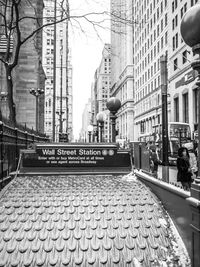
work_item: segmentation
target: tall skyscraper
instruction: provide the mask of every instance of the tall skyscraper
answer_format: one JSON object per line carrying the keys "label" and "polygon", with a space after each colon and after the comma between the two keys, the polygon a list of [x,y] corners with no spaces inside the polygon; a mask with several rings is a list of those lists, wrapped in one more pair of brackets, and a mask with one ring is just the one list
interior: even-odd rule
{"label": "tall skyscraper", "polygon": [[[55,133],[55,141],[59,141],[59,135],[63,133],[68,135],[68,140],[71,141],[73,137],[72,116],[72,101],[73,97],[72,86],[72,73],[71,56],[71,52],[69,48],[68,33],[68,21],[64,21],[56,24],[56,27],[53,25],[47,26],[43,32],[43,66],[46,74],[45,95],[45,130],[46,134],[53,138],[53,126]],[[44,17],[44,23],[53,22],[55,14],[54,11],[54,1],[49,0],[45,0]],[[63,15],[62,6],[66,7],[66,1],[58,1],[56,7],[56,17],[58,21]],[[55,64],[54,63],[54,49],[56,49],[56,53]],[[55,116],[55,125],[53,125],[53,116]],[[54,78],[54,66],[55,68],[55,81]],[[55,93],[54,90],[54,81],[55,83]],[[57,29],[54,35],[55,28]],[[54,109],[55,106],[55,112],[53,115]]]}
{"label": "tall skyscraper", "polygon": [[133,127],[134,115],[134,99],[133,76],[133,33],[132,10],[132,0],[111,0],[111,64],[111,90],[110,94],[120,99],[122,105],[120,109],[117,114],[117,123],[118,134],[117,138],[129,140],[131,141],[134,140],[134,131]]}
{"label": "tall skyscraper", "polygon": [[134,34],[133,38],[134,56],[134,79],[135,101],[135,116],[134,118],[135,140],[146,138],[146,136],[150,136],[152,132],[161,130],[161,104],[160,71],[160,59],[161,55],[165,55],[167,53],[169,45],[169,5],[167,0],[157,1],[141,1],[135,0],[133,3],[133,16],[136,20],[136,22],[133,30]]}
{"label": "tall skyscraper", "polygon": [[[42,33],[40,30],[38,33],[23,44],[20,49],[19,57],[17,65],[14,69],[12,73],[13,83],[13,94],[16,111],[16,119],[19,124],[26,125],[27,127],[39,130],[40,132],[44,132],[44,96],[41,96],[39,100],[38,107],[39,114],[38,119],[38,125],[36,125],[36,115],[37,105],[36,98],[30,94],[30,89],[38,89],[36,88],[44,89],[45,75],[41,64],[42,60]],[[20,5],[19,12],[20,18],[24,18],[24,23],[20,24],[21,40],[22,40],[28,36],[38,28],[38,24],[34,24],[32,19],[30,19],[32,17],[37,17],[41,18],[43,15],[43,1],[39,1],[33,0],[31,4],[27,2],[21,6]],[[1,78],[0,87],[0,91],[4,93],[7,89],[5,78],[5,71],[4,66],[0,63]],[[6,34],[2,31],[4,27],[1,27],[0,35],[0,46],[2,45],[3,35]],[[13,34],[13,40],[14,46],[13,51],[15,51],[16,44],[15,41],[16,36],[17,35]],[[0,51],[1,55],[3,56],[4,51],[1,46]],[[8,116],[9,114],[8,107],[4,115]],[[6,3],[2,3],[1,8],[5,7]],[[28,18],[26,14],[29,14],[30,17]],[[12,55],[11,56],[11,63],[12,61]],[[4,13],[6,9],[2,11]],[[7,17],[10,11],[6,15]]]}
{"label": "tall skyscraper", "polygon": [[110,98],[111,80],[111,57],[110,44],[105,44],[102,53],[102,58],[99,66],[95,73],[94,80],[94,82],[92,86],[91,101],[92,108],[91,109],[93,112],[92,121],[93,119],[93,125],[97,126],[97,124],[96,117],[99,112],[103,112],[105,113],[105,117],[103,133],[103,141],[108,142],[110,141],[110,136],[109,117],[109,113],[107,109],[106,104],[109,98]]}

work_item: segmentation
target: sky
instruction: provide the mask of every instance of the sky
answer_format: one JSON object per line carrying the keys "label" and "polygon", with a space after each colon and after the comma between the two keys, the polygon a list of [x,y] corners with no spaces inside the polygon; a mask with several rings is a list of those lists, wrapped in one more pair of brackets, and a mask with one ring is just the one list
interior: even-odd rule
{"label": "sky", "polygon": [[[88,101],[91,95],[91,87],[94,80],[94,75],[96,70],[101,62],[102,52],[105,43],[111,42],[110,41],[109,23],[108,19],[103,25],[102,23],[103,29],[98,27],[97,31],[94,30],[91,23],[86,22],[84,19],[77,19],[78,23],[76,23],[73,19],[69,25],[70,31],[70,43],[72,54],[73,78],[73,129],[75,138],[78,138],[81,129],[82,123],[82,115],[85,105]],[[71,12],[71,16],[83,14],[90,12],[95,12],[99,13],[109,9],[109,0],[71,0],[70,8]],[[93,20],[98,21],[106,18],[98,14],[88,17]]]}

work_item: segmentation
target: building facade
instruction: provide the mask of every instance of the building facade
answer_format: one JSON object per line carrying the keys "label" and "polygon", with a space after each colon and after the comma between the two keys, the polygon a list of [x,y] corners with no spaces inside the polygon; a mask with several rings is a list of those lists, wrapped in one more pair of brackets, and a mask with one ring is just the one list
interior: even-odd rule
{"label": "building facade", "polygon": [[[64,133],[68,135],[68,139],[70,142],[73,138],[72,103],[73,103],[72,80],[71,52],[69,48],[68,35],[68,21],[64,21],[56,24],[56,32],[54,35],[54,25],[47,26],[43,32],[43,65],[45,72],[46,76],[45,93],[45,133],[52,138],[53,131],[53,127],[55,127],[55,141],[59,141],[59,134]],[[54,20],[54,1],[49,0],[45,0],[44,17],[44,23],[49,23]],[[60,19],[62,15],[62,11],[61,6],[59,3],[64,1],[61,1],[57,3],[56,13],[56,17]],[[55,125],[53,125],[53,115],[54,95],[55,97]],[[54,63],[54,49],[56,49],[56,53],[55,64]],[[55,82],[54,79],[54,66],[56,71],[55,76]],[[54,91],[54,81],[55,83],[55,94]],[[66,1],[65,1],[64,5],[66,5]]]}
{"label": "building facade", "polygon": [[199,2],[196,0],[192,0],[190,1],[185,0],[181,1],[172,1],[170,7],[170,21],[169,19],[170,36],[169,37],[171,45],[169,45],[169,66],[170,64],[169,73],[169,89],[171,105],[171,119],[172,121],[189,123],[193,133],[197,130],[198,118],[198,103],[197,91],[198,89],[195,83],[196,73],[191,67],[191,63],[193,59],[192,49],[184,43],[181,37],[180,30],[180,26],[181,20],[187,10],[194,5]]}
{"label": "building facade", "polygon": [[[135,132],[135,140],[142,140],[143,137],[150,136],[155,132],[161,132],[161,90],[160,83],[161,85],[160,72],[160,57],[167,54],[169,43],[169,1],[165,0],[160,1],[141,1],[135,0],[133,3],[133,16],[137,22],[133,29],[134,34],[133,38],[134,56],[134,72],[135,108],[134,128]],[[170,104],[168,101],[168,107],[170,111]]]}
{"label": "building facade", "polygon": [[93,136],[92,119],[92,115],[91,108],[92,106],[91,99],[88,99],[88,101],[85,105],[82,115],[82,126],[79,138],[80,143],[81,142],[92,142],[93,140]]}
{"label": "building facade", "polygon": [[132,9],[132,0],[116,0],[111,0],[111,14],[112,12],[111,21],[111,89],[110,94],[120,99],[122,105],[120,109],[117,114],[116,128],[118,132],[117,138],[132,141],[134,140],[134,89],[133,82],[134,84],[133,75],[133,32]]}
{"label": "building facade", "polygon": [[[36,35],[28,40],[21,46],[17,65],[12,72],[13,76],[13,96],[15,104],[16,112],[16,120],[18,124],[24,125],[35,130],[37,129],[40,132],[44,132],[44,96],[41,96],[37,103],[36,98],[30,94],[30,89],[35,88],[39,88],[44,89],[45,77],[42,65],[42,33],[40,30]],[[37,1],[35,0],[31,2],[31,4],[27,2],[19,7],[19,12],[20,18],[24,18],[24,23],[20,24],[21,40],[22,40],[28,36],[37,29],[38,25],[33,23],[33,20],[27,17],[27,13],[31,17],[35,17],[42,18],[43,14],[43,9],[44,5],[43,1]],[[0,91],[5,93],[6,89],[5,70],[3,65],[1,64],[0,68],[1,74]],[[8,118],[9,112],[5,101],[4,115]],[[15,51],[16,44],[15,39],[15,32],[13,35],[13,54]],[[36,125],[36,115],[39,114],[38,125]],[[2,49],[0,52],[2,57],[4,52]],[[2,39],[3,31],[1,33],[0,41]],[[38,114],[35,113],[37,109],[39,110]],[[36,107],[38,103],[38,108]],[[12,55],[11,60],[12,62]]]}
{"label": "building facade", "polygon": [[[111,80],[111,59],[110,44],[105,44],[102,53],[102,58],[99,66],[95,73],[94,78],[94,82],[92,86],[91,99],[92,109],[91,107],[92,113],[92,124],[93,124],[95,128],[94,127],[95,132],[99,135],[99,130],[97,129],[98,123],[96,117],[98,113],[103,112],[105,113],[105,119],[103,129],[103,141],[106,142],[110,142],[110,132],[109,113],[107,109],[106,104],[109,98],[110,98]],[[98,137],[97,139],[99,140],[99,136]]]}

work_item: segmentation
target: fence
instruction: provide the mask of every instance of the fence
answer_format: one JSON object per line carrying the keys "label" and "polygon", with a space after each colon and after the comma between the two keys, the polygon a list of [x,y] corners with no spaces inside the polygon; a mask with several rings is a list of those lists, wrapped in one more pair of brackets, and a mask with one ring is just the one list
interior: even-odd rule
{"label": "fence", "polygon": [[40,135],[34,131],[21,127],[21,129],[10,126],[0,121],[0,186],[2,187],[6,181],[9,176],[10,173],[16,170],[20,152],[20,149],[26,149],[32,144],[36,142],[48,142],[49,140],[44,134]]}

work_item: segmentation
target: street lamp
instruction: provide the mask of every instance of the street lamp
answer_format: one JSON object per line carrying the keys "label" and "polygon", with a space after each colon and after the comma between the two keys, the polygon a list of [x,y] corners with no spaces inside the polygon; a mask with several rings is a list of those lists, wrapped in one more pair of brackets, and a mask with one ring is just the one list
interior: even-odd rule
{"label": "street lamp", "polygon": [[111,125],[112,129],[112,142],[116,142],[116,135],[115,122],[117,117],[116,114],[118,110],[119,110],[121,106],[121,102],[118,98],[114,97],[111,97],[106,104],[107,107],[110,112]]}
{"label": "street lamp", "polygon": [[39,129],[39,98],[43,93],[44,95],[44,90],[39,88],[35,89],[34,88],[30,89],[30,94],[31,94],[36,97],[36,131],[40,130]]}
{"label": "street lamp", "polygon": [[[196,5],[189,9],[185,14],[181,22],[181,26],[180,28],[182,37],[186,44],[191,47],[194,55],[197,55],[197,59],[196,57],[191,64],[192,68],[197,71],[198,75],[196,80],[196,84],[198,88],[198,101],[199,105],[198,114],[198,137],[200,137],[200,5],[196,3]],[[199,165],[198,172],[198,180],[200,183],[200,167]],[[200,143],[199,141],[198,148],[198,157],[200,154]]]}
{"label": "street lamp", "polygon": [[93,130],[93,126],[92,125],[88,125],[87,131],[88,129],[89,144],[91,141],[91,135]]}
{"label": "street lamp", "polygon": [[[198,88],[198,139],[200,136],[200,5],[196,3],[196,5],[189,9],[185,14],[181,22],[180,30],[183,39],[188,46],[192,47],[193,54],[198,57],[196,57],[191,64],[191,67],[198,73],[196,81],[196,84]],[[200,198],[200,165],[198,160],[198,177],[199,178],[195,179],[196,184],[192,184],[191,189],[191,199],[193,199],[197,202],[194,203],[189,201],[190,207],[191,205],[192,217],[191,223],[192,239],[191,243],[192,245],[192,259],[191,259],[193,267],[200,266],[200,256],[199,252],[200,248],[200,208],[199,204]],[[200,141],[198,144],[198,159],[200,156]]]}
{"label": "street lamp", "polygon": [[99,125],[100,133],[100,138],[99,142],[101,143],[103,140],[103,132],[104,122],[106,119],[106,114],[104,112],[100,112],[96,115],[96,119]]}

